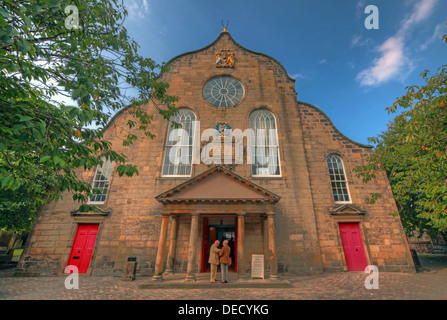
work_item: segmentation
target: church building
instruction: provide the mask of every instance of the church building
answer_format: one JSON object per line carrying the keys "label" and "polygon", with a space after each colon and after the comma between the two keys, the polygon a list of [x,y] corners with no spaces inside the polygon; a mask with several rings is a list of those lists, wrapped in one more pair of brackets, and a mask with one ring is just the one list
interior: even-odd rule
{"label": "church building", "polygon": [[[121,144],[127,134],[122,128],[132,116],[127,107],[117,113],[104,130],[104,137],[111,141],[115,152],[127,154],[127,163],[137,165],[140,174],[130,177],[119,177],[112,162],[106,162],[95,170],[79,173],[99,192],[88,201],[99,209],[88,213],[76,211],[79,206],[67,192],[62,200],[48,204],[38,213],[16,272],[20,275],[63,275],[66,267],[73,264],[84,275],[122,275],[129,260],[137,261],[137,275],[159,280],[171,273],[183,273],[186,281],[194,281],[198,273],[209,272],[208,251],[214,240],[230,240],[233,263],[230,270],[242,279],[251,277],[253,255],[260,255],[264,262],[265,277],[274,280],[285,274],[307,275],[331,271],[364,271],[368,265],[376,265],[379,271],[414,272],[414,266],[406,237],[399,216],[391,215],[397,209],[386,174],[379,171],[376,179],[366,184],[356,177],[353,169],[365,163],[367,157],[373,154],[372,147],[355,142],[344,136],[321,110],[308,103],[298,101],[294,82],[280,62],[267,55],[249,50],[238,44],[224,27],[216,40],[204,48],[179,55],[168,62],[169,71],[161,75],[161,80],[170,84],[168,94],[179,97],[178,112],[169,122],[162,117],[151,102],[144,107],[154,118],[147,129],[157,137],[152,139],[136,129],[137,140],[128,148]],[[370,205],[366,201],[372,192],[383,193],[382,198]],[[182,127],[171,126],[172,122],[180,123]]]}

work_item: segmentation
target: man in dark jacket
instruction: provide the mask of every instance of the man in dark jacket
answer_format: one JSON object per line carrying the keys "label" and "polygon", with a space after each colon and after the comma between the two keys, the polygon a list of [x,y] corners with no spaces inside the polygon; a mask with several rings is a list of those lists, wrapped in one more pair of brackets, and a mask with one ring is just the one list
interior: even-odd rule
{"label": "man in dark jacket", "polygon": [[227,283],[228,281],[228,266],[232,264],[232,260],[230,256],[231,250],[231,249],[228,245],[228,240],[224,240],[223,242],[223,246],[220,250],[219,254],[220,258],[222,277],[222,279],[221,283]]}

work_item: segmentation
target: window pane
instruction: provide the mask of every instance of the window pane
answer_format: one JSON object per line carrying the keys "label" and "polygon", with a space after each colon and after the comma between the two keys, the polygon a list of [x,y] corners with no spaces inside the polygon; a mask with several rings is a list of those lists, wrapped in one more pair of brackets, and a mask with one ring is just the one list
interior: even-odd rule
{"label": "window pane", "polygon": [[350,202],[347,186],[347,182],[344,173],[343,164],[339,156],[334,155],[330,155],[327,159],[328,168],[329,170],[329,174],[331,181],[332,190],[335,202]]}
{"label": "window pane", "polygon": [[[195,115],[190,109],[179,109],[178,113],[170,119],[168,131],[165,146],[164,157],[162,171],[162,176],[187,176],[191,175],[192,159],[195,125]],[[181,125],[177,128],[171,125],[175,122]]]}
{"label": "window pane", "polygon": [[252,175],[270,176],[271,175],[280,175],[278,149],[278,143],[275,119],[272,113],[266,110],[256,110],[250,116],[250,126],[253,131],[254,137],[252,135],[251,144]]}
{"label": "window pane", "polygon": [[97,166],[93,181],[92,182],[92,188],[95,193],[91,195],[89,202],[104,202],[106,197],[113,168],[113,162],[107,160],[106,162],[104,158],[102,160],[104,161],[102,166]]}

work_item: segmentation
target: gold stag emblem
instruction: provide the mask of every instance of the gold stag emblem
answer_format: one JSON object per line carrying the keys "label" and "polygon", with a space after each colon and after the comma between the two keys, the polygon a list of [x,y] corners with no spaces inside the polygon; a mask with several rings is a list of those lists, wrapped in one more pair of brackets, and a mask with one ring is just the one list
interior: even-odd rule
{"label": "gold stag emblem", "polygon": [[221,49],[220,51],[216,51],[216,66],[221,68],[228,67],[234,67],[234,52],[230,52],[232,51],[228,49]]}

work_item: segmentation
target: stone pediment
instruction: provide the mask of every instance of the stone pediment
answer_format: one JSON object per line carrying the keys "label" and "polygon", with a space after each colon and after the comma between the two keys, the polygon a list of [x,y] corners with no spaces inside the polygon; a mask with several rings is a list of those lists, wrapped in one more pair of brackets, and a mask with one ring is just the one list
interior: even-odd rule
{"label": "stone pediment", "polygon": [[92,207],[92,210],[85,212],[80,211],[79,208],[75,209],[70,211],[70,215],[73,216],[107,216],[113,211],[109,208],[106,208],[102,206],[93,205],[89,205]]}
{"label": "stone pediment", "polygon": [[162,203],[275,203],[280,200],[280,196],[223,167],[218,165],[154,197]]}
{"label": "stone pediment", "polygon": [[352,216],[365,215],[366,213],[367,212],[361,209],[357,206],[352,204],[340,204],[340,205],[329,207],[329,211],[331,215],[335,215],[340,216],[345,215]]}

